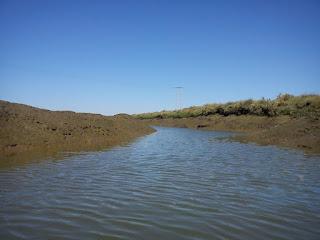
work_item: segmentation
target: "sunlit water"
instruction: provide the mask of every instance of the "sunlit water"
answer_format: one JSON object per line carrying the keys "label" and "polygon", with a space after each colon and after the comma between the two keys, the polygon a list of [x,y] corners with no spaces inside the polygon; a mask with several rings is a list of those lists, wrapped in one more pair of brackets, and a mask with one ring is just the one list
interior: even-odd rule
{"label": "sunlit water", "polygon": [[264,147],[227,141],[222,139],[230,134],[225,132],[214,132],[172,128],[157,128],[157,133],[141,138],[129,145],[102,152],[73,155],[61,160],[45,160],[39,163],[0,169],[0,239],[167,239],[320,239],[320,156],[306,156],[297,151],[280,149],[275,147]]}

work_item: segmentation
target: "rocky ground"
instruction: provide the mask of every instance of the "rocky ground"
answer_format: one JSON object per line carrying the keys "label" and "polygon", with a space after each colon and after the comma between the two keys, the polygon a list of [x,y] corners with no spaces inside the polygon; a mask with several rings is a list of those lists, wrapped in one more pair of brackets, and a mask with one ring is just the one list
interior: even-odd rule
{"label": "rocky ground", "polygon": [[142,122],[132,118],[128,115],[123,114],[110,117],[96,114],[81,113],[77,113],[69,111],[51,111],[32,107],[25,105],[12,103],[4,101],[0,101],[0,152],[1,160],[9,156],[24,156],[30,153],[31,154],[39,153],[39,155],[64,151],[85,151],[96,150],[124,143],[138,137],[155,131]]}

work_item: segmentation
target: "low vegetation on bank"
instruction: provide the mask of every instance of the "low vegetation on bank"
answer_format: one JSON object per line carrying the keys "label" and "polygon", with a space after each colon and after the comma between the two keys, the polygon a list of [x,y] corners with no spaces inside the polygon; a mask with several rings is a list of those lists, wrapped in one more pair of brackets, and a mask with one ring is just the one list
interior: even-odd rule
{"label": "low vegetation on bank", "polygon": [[320,154],[320,95],[307,95],[295,96],[287,94],[281,94],[275,99],[248,100],[233,102],[222,104],[210,104],[186,108],[176,111],[167,111],[139,114],[134,116],[149,125],[156,125],[172,127],[183,127],[210,130],[214,130],[235,131],[245,133],[234,136],[234,139],[246,142],[253,142],[265,145],[276,145],[285,147],[301,149],[306,152]]}
{"label": "low vegetation on bank", "polygon": [[320,95],[304,95],[296,96],[288,94],[281,94],[273,100],[269,99],[253,100],[252,99],[221,104],[208,104],[201,106],[195,106],[173,111],[165,111],[149,113],[138,114],[134,116],[140,119],[155,119],[178,118],[185,118],[205,116],[218,115],[225,116],[234,115],[238,116],[243,115],[249,115],[273,117],[274,116],[283,116],[283,115],[295,117],[301,117],[320,118]]}

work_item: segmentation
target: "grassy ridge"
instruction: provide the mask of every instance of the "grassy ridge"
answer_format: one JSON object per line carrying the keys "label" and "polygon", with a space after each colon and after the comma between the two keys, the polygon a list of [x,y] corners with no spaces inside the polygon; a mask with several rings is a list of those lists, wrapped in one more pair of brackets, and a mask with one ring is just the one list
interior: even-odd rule
{"label": "grassy ridge", "polygon": [[216,115],[228,116],[231,115],[246,115],[267,116],[271,117],[274,116],[287,115],[295,117],[305,117],[320,118],[320,95],[305,95],[295,96],[288,94],[281,94],[273,100],[269,99],[253,100],[252,99],[221,104],[208,104],[201,106],[193,106],[191,107],[173,111],[165,111],[139,114],[133,115],[140,119],[152,119],[175,118],[183,118]]}

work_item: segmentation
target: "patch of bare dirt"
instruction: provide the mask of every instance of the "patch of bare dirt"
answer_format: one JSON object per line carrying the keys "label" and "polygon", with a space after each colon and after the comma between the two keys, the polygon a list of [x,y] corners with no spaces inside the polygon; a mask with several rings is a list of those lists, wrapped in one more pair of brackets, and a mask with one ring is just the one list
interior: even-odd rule
{"label": "patch of bare dirt", "polygon": [[43,154],[54,153],[62,151],[87,151],[96,150],[124,143],[138,137],[155,131],[142,122],[124,114],[111,117],[97,114],[79,113],[68,111],[51,111],[32,107],[25,105],[12,103],[4,101],[0,101],[0,154],[1,158],[14,155],[22,156],[30,152]]}

